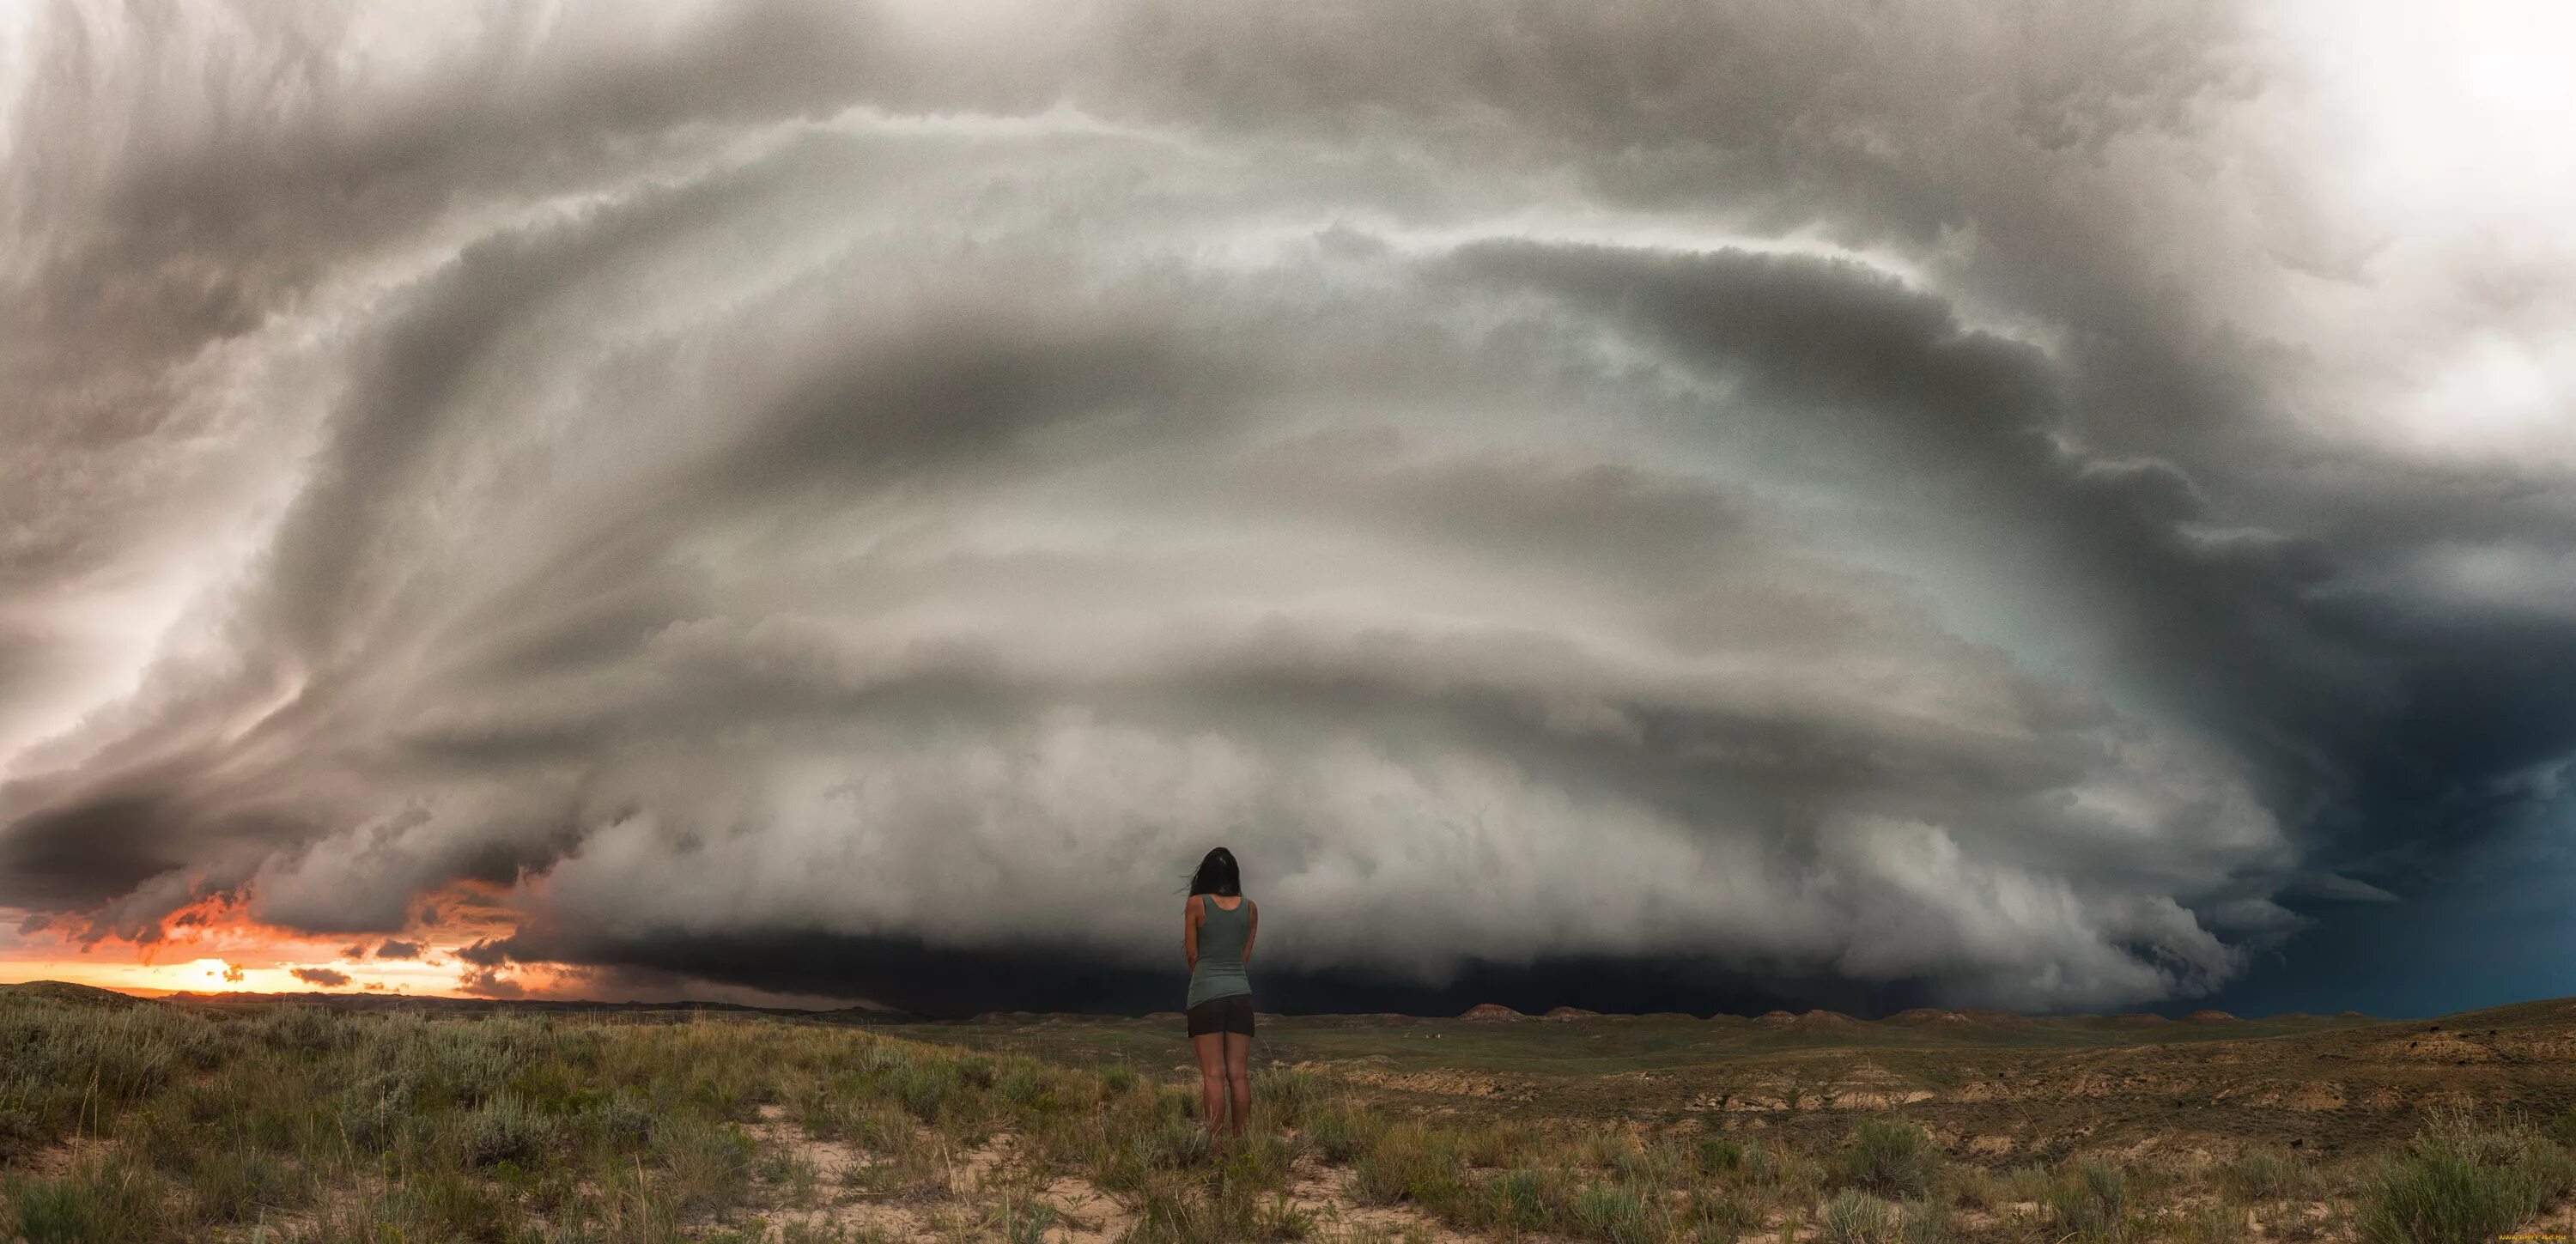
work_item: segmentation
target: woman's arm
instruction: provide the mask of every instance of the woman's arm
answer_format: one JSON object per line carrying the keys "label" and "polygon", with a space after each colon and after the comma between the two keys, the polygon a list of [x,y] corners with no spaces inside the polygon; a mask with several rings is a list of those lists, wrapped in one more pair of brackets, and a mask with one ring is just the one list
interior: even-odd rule
{"label": "woman's arm", "polygon": [[1253,944],[1258,932],[1258,906],[1246,897],[1244,901],[1249,911],[1249,921],[1246,939],[1241,955],[1242,960],[1247,963],[1252,954]]}
{"label": "woman's arm", "polygon": [[1184,948],[1185,960],[1189,969],[1194,971],[1198,955],[1197,937],[1201,914],[1201,899],[1194,894],[1185,902],[1184,919]]}

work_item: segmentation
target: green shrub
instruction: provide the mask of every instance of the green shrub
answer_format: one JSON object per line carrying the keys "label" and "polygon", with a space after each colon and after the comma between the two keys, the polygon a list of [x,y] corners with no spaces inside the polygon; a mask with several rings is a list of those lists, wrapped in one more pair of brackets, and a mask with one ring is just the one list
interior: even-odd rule
{"label": "green shrub", "polygon": [[529,1020],[493,1018],[466,1023],[443,1023],[393,1030],[361,1045],[360,1063],[374,1070],[380,1090],[400,1090],[403,1099],[419,1104],[481,1105],[514,1084],[528,1068],[543,1039],[543,1029]]}
{"label": "green shrub", "polygon": [[1028,1199],[1007,1203],[1003,1206],[994,1225],[1003,1244],[1046,1244],[1046,1234],[1060,1222],[1061,1216],[1052,1206],[1042,1200]]}
{"label": "green shrub", "polygon": [[1901,1244],[1943,1244],[1951,1238],[1950,1214],[1943,1206],[1928,1199],[1904,1201],[1899,1208],[1899,1226],[1897,1237]]}
{"label": "green shrub", "polygon": [[147,1171],[114,1157],[81,1161],[56,1178],[10,1179],[0,1190],[14,1210],[15,1232],[29,1244],[136,1244],[170,1238],[165,1225],[165,1194]]}
{"label": "green shrub", "polygon": [[1014,1105],[1025,1106],[1035,1102],[1044,1090],[1043,1083],[1033,1071],[1025,1068],[1016,1068],[1003,1075],[996,1083],[995,1092],[1002,1099]]}
{"label": "green shrub", "polygon": [[506,1162],[529,1167],[548,1155],[560,1141],[562,1126],[559,1118],[531,1110],[514,1095],[504,1094],[465,1115],[464,1152],[467,1161],[476,1166],[491,1166]]}
{"label": "green shrub", "polygon": [[893,1072],[889,1080],[889,1086],[897,1099],[909,1113],[924,1123],[935,1122],[950,1093],[950,1081],[936,1069],[907,1065]]}
{"label": "green shrub", "polygon": [[1936,1181],[1942,1158],[1940,1150],[1927,1131],[1911,1121],[1896,1118],[1864,1119],[1857,1127],[1852,1140],[1842,1153],[1842,1174],[1853,1185],[1885,1197],[1927,1197]]}
{"label": "green shrub", "polygon": [[2272,1149],[2249,1149],[2221,1169],[2220,1178],[2221,1187],[2230,1198],[2245,1202],[2316,1199],[2320,1182],[2315,1169],[2307,1163],[2284,1152]]}
{"label": "green shrub", "polygon": [[579,1117],[579,1124],[600,1142],[620,1152],[647,1146],[652,1142],[658,1117],[640,1095],[628,1089],[587,1107]]}
{"label": "green shrub", "polygon": [[1739,1165],[1747,1182],[1759,1186],[1775,1185],[1781,1176],[1781,1164],[1776,1154],[1770,1150],[1757,1145],[1745,1148],[1742,1154]]}
{"label": "green shrub", "polygon": [[1508,1122],[1494,1121],[1475,1125],[1461,1132],[1457,1137],[1462,1160],[1469,1166],[1490,1169],[1503,1169],[1523,1165],[1536,1146],[1535,1138],[1528,1128]]}
{"label": "green shrub", "polygon": [[1142,1198],[1139,1220],[1124,1238],[1127,1244],[1238,1244],[1243,1241],[1270,1238],[1263,1226],[1263,1211],[1249,1195],[1225,1186],[1205,1187],[1170,1185],[1153,1187]]}
{"label": "green shrub", "polygon": [[2386,1161],[2365,1189],[2359,1214],[2361,1235],[2376,1244],[2478,1244],[2528,1218],[2576,1181],[2576,1159],[2540,1133],[2522,1129],[2481,1127],[2466,1115],[2440,1116],[2399,1155]]}
{"label": "green shrub", "polygon": [[1736,1197],[1703,1188],[1693,1190],[1688,1208],[1687,1237],[1694,1244],[1724,1244],[1757,1227],[1761,1217],[1757,1209]]}
{"label": "green shrub", "polygon": [[225,1144],[202,1145],[185,1177],[192,1202],[199,1217],[219,1223],[247,1222],[257,1218],[263,1209],[282,1208],[290,1202],[290,1174],[276,1158],[252,1147]]}
{"label": "green shrub", "polygon": [[2202,1205],[2186,1219],[2183,1237],[2189,1244],[2246,1244],[2249,1234],[2246,1210],[2222,1202]]}
{"label": "green shrub", "polygon": [[1825,1204],[1818,1220],[1819,1238],[1823,1244],[1890,1244],[1894,1238],[1893,1219],[1888,1202],[1857,1189],[1845,1189]]}
{"label": "green shrub", "polygon": [[16,1154],[34,1149],[47,1139],[48,1130],[32,1111],[15,1102],[0,1103],[0,1162]]}
{"label": "green shrub", "polygon": [[450,1166],[413,1173],[388,1196],[396,1221],[407,1218],[423,1227],[415,1238],[447,1240],[511,1240],[519,1217],[507,1193],[493,1186],[491,1182]]}
{"label": "green shrub", "polygon": [[2035,1164],[2024,1164],[2009,1169],[1995,1179],[1996,1204],[2026,1202],[2048,1203],[2058,1184],[2059,1179],[2045,1168]]}
{"label": "green shrub", "polygon": [[914,1059],[906,1049],[886,1044],[874,1044],[863,1050],[857,1060],[857,1066],[862,1075],[872,1079],[887,1080],[895,1073],[914,1067]]}
{"label": "green shrub", "polygon": [[2576,1107],[2571,1107],[2556,1115],[2546,1126],[2544,1131],[2548,1138],[2564,1147],[2576,1149]]}
{"label": "green shrub", "polygon": [[351,1029],[324,1007],[309,1005],[282,1005],[269,1010],[252,1025],[257,1038],[273,1048],[296,1053],[320,1053],[340,1047],[351,1035]]}
{"label": "green shrub", "polygon": [[1550,1176],[1538,1170],[1523,1168],[1505,1172],[1492,1179],[1486,1188],[1487,1218],[1494,1225],[1515,1231],[1535,1231],[1547,1226],[1554,1220],[1556,1199]]}
{"label": "green shrub", "polygon": [[1323,1101],[1323,1085],[1313,1074],[1296,1071],[1277,1071],[1256,1077],[1253,1082],[1253,1099],[1257,1117],[1266,1118],[1268,1126],[1294,1128],[1300,1126]]}
{"label": "green shrub", "polygon": [[1741,1144],[1726,1137],[1702,1134],[1694,1144],[1694,1157],[1699,1169],[1706,1173],[1723,1173],[1735,1171],[1743,1164],[1745,1150]]}
{"label": "green shrub", "polygon": [[1463,1162],[1453,1141],[1409,1120],[1383,1129],[1352,1164],[1352,1190],[1364,1202],[1386,1204],[1407,1200],[1432,1206],[1456,1200],[1463,1180]]}
{"label": "green shrub", "polygon": [[418,1126],[420,1119],[417,1074],[404,1070],[392,1070],[373,1074],[340,1094],[335,1102],[338,1130],[359,1150],[381,1150],[393,1147],[397,1137]]}
{"label": "green shrub", "polygon": [[1200,1165],[1210,1157],[1210,1139],[1205,1127],[1192,1122],[1168,1120],[1130,1135],[1126,1143],[1125,1149],[1138,1167],[1150,1169],[1176,1169]]}
{"label": "green shrub", "polygon": [[1585,1238],[1620,1244],[1655,1244],[1665,1236],[1657,1211],[1657,1198],[1652,1191],[1624,1183],[1587,1185],[1574,1196],[1572,1207],[1573,1224]]}
{"label": "green shrub", "polygon": [[2128,1240],[2133,1232],[2127,1176],[2125,1170],[2107,1161],[2095,1160],[2082,1163],[2055,1180],[2047,1195],[2051,1213],[2058,1227],[2078,1240],[2115,1242]]}
{"label": "green shrub", "polygon": [[1565,1157],[1571,1164],[1610,1170],[1620,1169],[1635,1150],[1626,1134],[1613,1130],[1590,1130],[1576,1137]]}
{"label": "green shrub", "polygon": [[670,1175],[670,1191],[681,1210],[737,1201],[749,1186],[749,1166],[754,1155],[752,1141],[735,1128],[694,1115],[683,1114],[667,1117],[657,1126],[653,1148]]}
{"label": "green shrub", "polygon": [[1608,1169],[1621,1180],[1632,1184],[1669,1185],[1684,1182],[1690,1171],[1690,1159],[1680,1148],[1668,1142],[1659,1141],[1640,1147],[1624,1147],[1608,1165]]}
{"label": "green shrub", "polygon": [[1369,1133],[1362,1118],[1348,1109],[1335,1109],[1323,1113],[1313,1120],[1304,1135],[1313,1145],[1318,1155],[1332,1164],[1348,1164],[1357,1158],[1367,1146]]}
{"label": "green shrub", "polygon": [[1296,1204],[1284,1192],[1257,1207],[1252,1238],[1259,1240],[1297,1241],[1308,1239],[1314,1235],[1318,1220],[1317,1214]]}

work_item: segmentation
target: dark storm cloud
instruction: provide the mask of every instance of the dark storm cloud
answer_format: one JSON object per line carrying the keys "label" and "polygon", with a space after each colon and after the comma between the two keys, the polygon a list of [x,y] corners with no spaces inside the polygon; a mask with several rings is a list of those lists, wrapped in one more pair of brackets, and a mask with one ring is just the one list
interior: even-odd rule
{"label": "dark storm cloud", "polygon": [[1455,262],[1472,278],[1538,285],[1571,299],[1585,316],[1622,324],[1752,400],[1784,406],[1840,430],[1846,459],[1879,458],[1915,503],[1950,514],[1976,514],[2024,542],[2024,555],[2064,593],[2100,598],[2104,624],[2118,628],[2136,667],[2164,685],[2160,694],[2188,699],[2194,718],[2231,728],[2247,750],[2293,746],[2263,755],[2274,770],[2329,760],[2349,769],[2357,739],[2340,738],[2397,653],[2359,648],[2384,637],[2352,634],[2305,594],[2333,580],[2335,561],[2319,540],[2253,530],[2196,539],[2190,529],[2215,517],[2202,488],[2174,464],[2151,459],[2101,459],[2070,451],[2053,435],[2067,425],[2067,396],[2056,366],[2039,349],[1963,326],[1949,303],[1849,262],[1722,252],[1680,258],[1621,250],[1490,243],[1462,252]]}
{"label": "dark storm cloud", "polygon": [[[626,942],[590,947],[528,944],[531,956],[601,965],[596,977],[613,993],[640,983],[683,997],[719,980],[778,991],[808,990],[830,982],[871,981],[870,1004],[937,1018],[962,1018],[994,1010],[1138,1015],[1173,1009],[1169,970],[1120,963],[1037,943],[973,949],[943,948],[904,938],[873,939],[795,934],[746,939],[722,937]],[[1261,1004],[1285,1013],[1358,1012],[1453,1014],[1489,1001],[1535,1014],[1562,1005],[1619,1012],[1758,1013],[1774,1009],[1829,1009],[1855,1014],[1884,1014],[1924,1003],[1931,995],[1920,983],[1876,984],[1809,975],[1766,976],[1710,958],[1577,957],[1498,965],[1469,961],[1439,987],[1358,968],[1265,971]]]}
{"label": "dark storm cloud", "polygon": [[377,948],[374,955],[379,959],[413,959],[419,957],[420,947],[414,943],[397,939],[386,939]]}
{"label": "dark storm cloud", "polygon": [[475,996],[498,998],[518,998],[526,996],[525,986],[487,967],[470,969],[460,977],[460,988],[464,993]]}
{"label": "dark storm cloud", "polygon": [[16,822],[1,849],[0,864],[11,884],[5,898],[16,905],[53,901],[69,907],[99,904],[124,892],[140,881],[185,862],[160,830],[178,820],[166,804],[147,795],[122,793],[112,797],[55,808]]}
{"label": "dark storm cloud", "polygon": [[[83,939],[156,938],[170,913],[220,897],[287,928],[456,946],[469,993],[523,994],[517,965],[576,965],[619,989],[686,980],[936,1009],[1011,1008],[1010,989],[1142,998],[1180,869],[1215,840],[1241,851],[1278,916],[1277,988],[1318,1005],[1584,987],[1702,1010],[1758,1001],[2120,1004],[2220,989],[2300,927],[2293,904],[2371,898],[2550,799],[2576,733],[2576,601],[2491,587],[2576,528],[2564,469],[2437,465],[2291,417],[2334,395],[2282,273],[2330,272],[2350,240],[2298,179],[2262,173],[2282,67],[2231,6],[2029,9],[1415,4],[1298,8],[733,5],[629,25],[497,8],[465,27],[335,9],[64,11],[30,21],[10,130],[7,378],[30,398],[0,488],[0,701],[0,905],[52,914]],[[976,995],[951,969],[987,970],[1040,943],[1047,972]]]}
{"label": "dark storm cloud", "polygon": [[346,973],[330,969],[297,967],[290,970],[290,974],[296,979],[310,985],[325,988],[338,988],[347,986],[351,979]]}

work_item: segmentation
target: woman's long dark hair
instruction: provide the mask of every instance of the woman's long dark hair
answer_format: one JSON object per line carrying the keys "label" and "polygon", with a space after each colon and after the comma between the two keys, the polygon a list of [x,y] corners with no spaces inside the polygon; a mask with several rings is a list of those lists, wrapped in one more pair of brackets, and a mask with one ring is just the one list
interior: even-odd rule
{"label": "woman's long dark hair", "polygon": [[1228,849],[1221,846],[1208,851],[1190,879],[1190,895],[1213,894],[1224,896],[1237,896],[1241,894],[1239,867],[1235,858]]}

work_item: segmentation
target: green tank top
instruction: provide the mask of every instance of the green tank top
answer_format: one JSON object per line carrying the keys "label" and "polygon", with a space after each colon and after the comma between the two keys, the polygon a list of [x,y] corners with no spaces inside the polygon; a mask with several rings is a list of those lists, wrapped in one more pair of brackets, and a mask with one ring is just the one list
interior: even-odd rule
{"label": "green tank top", "polygon": [[1230,912],[1213,901],[1214,896],[1200,896],[1203,914],[1197,937],[1198,957],[1189,982],[1187,1005],[1191,1007],[1212,999],[1251,993],[1241,952],[1250,937],[1252,905],[1247,897]]}

